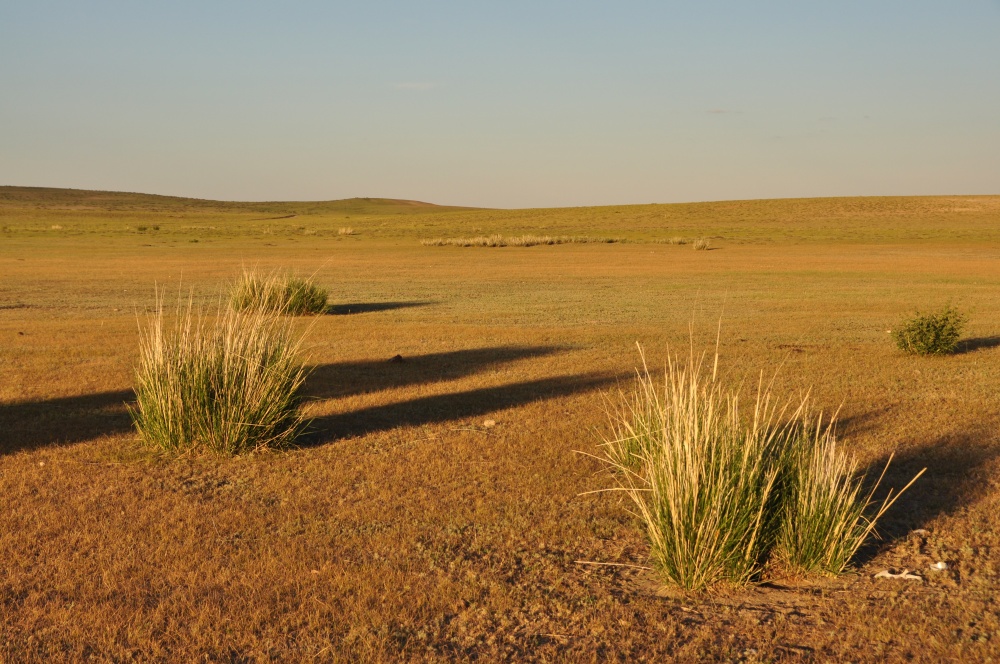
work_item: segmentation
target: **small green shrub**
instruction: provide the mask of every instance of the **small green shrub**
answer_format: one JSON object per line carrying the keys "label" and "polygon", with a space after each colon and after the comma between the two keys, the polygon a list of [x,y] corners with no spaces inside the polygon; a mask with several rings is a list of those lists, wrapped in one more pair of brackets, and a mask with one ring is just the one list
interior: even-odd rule
{"label": "small green shrub", "polygon": [[922,355],[953,353],[956,349],[967,318],[953,307],[949,306],[939,312],[923,315],[918,312],[911,318],[902,322],[898,329],[892,331],[893,338],[900,349],[906,352]]}
{"label": "small green shrub", "polygon": [[256,310],[241,312],[226,308],[210,323],[194,313],[192,305],[178,306],[176,320],[171,329],[166,323],[161,300],[140,344],[140,357],[136,372],[136,405],[130,412],[137,430],[147,444],[172,452],[203,450],[224,454],[236,454],[266,448],[278,448],[290,444],[302,428],[298,392],[306,374],[299,353],[300,341],[291,333],[291,320],[271,312]]}
{"label": "small green shrub", "polygon": [[298,277],[286,273],[274,272],[266,276],[252,270],[245,270],[230,286],[229,297],[230,307],[238,311],[259,310],[294,315],[320,314],[326,311],[328,295],[328,291],[318,286],[310,279]]}

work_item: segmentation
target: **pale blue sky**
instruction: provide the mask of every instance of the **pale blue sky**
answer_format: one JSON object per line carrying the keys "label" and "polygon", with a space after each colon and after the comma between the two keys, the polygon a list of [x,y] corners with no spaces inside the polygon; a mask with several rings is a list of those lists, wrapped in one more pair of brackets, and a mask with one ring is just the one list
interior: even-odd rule
{"label": "pale blue sky", "polygon": [[519,207],[841,195],[1000,193],[1000,0],[928,1],[595,2],[591,1],[413,2],[88,1],[0,0],[0,184],[110,189],[236,200],[332,199],[359,196],[410,198],[449,204]]}

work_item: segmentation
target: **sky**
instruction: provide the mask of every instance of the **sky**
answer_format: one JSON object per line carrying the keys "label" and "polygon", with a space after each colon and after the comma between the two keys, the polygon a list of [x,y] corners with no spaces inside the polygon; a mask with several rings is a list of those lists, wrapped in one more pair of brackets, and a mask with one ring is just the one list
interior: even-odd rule
{"label": "sky", "polygon": [[386,2],[177,0],[171,2],[0,0],[0,184],[133,191],[225,200],[324,200],[363,196],[413,199],[445,204],[516,208],[792,197],[871,195],[1000,194],[1000,0],[877,0],[828,2],[707,0],[703,2],[548,0]]}

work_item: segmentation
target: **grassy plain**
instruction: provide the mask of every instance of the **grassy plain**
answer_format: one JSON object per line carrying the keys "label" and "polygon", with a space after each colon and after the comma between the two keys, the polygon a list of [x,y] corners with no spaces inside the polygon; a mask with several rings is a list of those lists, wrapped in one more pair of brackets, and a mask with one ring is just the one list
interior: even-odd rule
{"label": "grassy plain", "polygon": [[[1000,658],[1000,297],[1000,197],[851,198],[511,211],[446,208],[376,199],[323,203],[218,203],[141,195],[0,188],[0,661],[356,661],[360,660],[693,661],[984,661]],[[764,585],[687,596],[661,587],[646,570],[576,561],[645,566],[649,549],[624,501],[611,494],[579,494],[613,484],[592,458],[606,424],[604,395],[632,376],[638,340],[655,363],[669,348],[685,350],[691,323],[697,347],[710,347],[722,316],[722,368],[749,384],[781,364],[777,390],[794,398],[807,388],[828,412],[842,406],[840,438],[871,469],[897,454],[885,485],[898,487],[926,465],[928,472],[884,519],[881,542],[863,552],[858,572],[837,579],[776,577]],[[331,289],[330,314],[301,321],[314,371],[306,387],[313,430],[296,451],[231,458],[159,456],[139,447],[127,416],[139,335],[157,285],[193,292],[208,307],[243,266],[297,269]],[[898,352],[886,331],[907,314],[950,302],[970,315],[962,353],[946,357],[910,357]],[[621,237],[626,243],[492,248],[422,247],[420,239],[496,233]],[[654,242],[676,236],[713,238],[710,252]],[[872,578],[885,568],[915,570],[922,582]]]}

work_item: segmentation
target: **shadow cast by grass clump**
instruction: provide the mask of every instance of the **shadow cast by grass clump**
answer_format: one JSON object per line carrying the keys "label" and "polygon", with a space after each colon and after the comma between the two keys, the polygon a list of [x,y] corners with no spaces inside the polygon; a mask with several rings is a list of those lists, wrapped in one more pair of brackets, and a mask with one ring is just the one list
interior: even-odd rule
{"label": "shadow cast by grass clump", "polygon": [[380,312],[406,308],[429,306],[437,303],[433,301],[394,301],[392,302],[361,302],[331,305],[327,306],[326,311],[327,315],[348,315]]}
{"label": "shadow cast by grass clump", "polygon": [[129,432],[133,426],[125,405],[136,398],[133,389],[127,389],[75,396],[0,404],[0,455],[47,446],[68,444]]}
{"label": "shadow cast by grass clump", "polygon": [[[951,515],[974,504],[984,497],[990,486],[990,478],[985,476],[987,469],[1000,455],[1000,448],[994,445],[986,445],[982,435],[970,432],[961,432],[938,438],[932,441],[901,449],[893,455],[875,498],[880,501],[880,495],[893,488],[898,490],[923,468],[927,469],[915,489],[902,494],[893,509],[880,520],[878,530],[881,540],[870,542],[858,552],[857,563],[864,564],[908,535],[911,531],[926,527],[937,518]],[[879,477],[889,460],[887,455],[871,462],[863,471],[869,484]]]}
{"label": "shadow cast by grass clump", "polygon": [[417,426],[466,419],[538,401],[606,388],[621,377],[602,373],[585,373],[516,383],[455,393],[423,397],[399,403],[371,407],[355,411],[313,419],[306,434],[297,443],[302,447],[318,446],[341,439],[355,437],[405,426]]}
{"label": "shadow cast by grass clump", "polygon": [[381,390],[457,379],[476,374],[503,364],[546,356],[567,350],[557,346],[502,346],[460,350],[401,357],[396,362],[386,359],[352,361],[320,365],[312,368],[306,383],[305,392],[311,398],[337,398]]}
{"label": "shadow cast by grass clump", "polygon": [[986,337],[970,338],[961,340],[957,343],[954,352],[956,354],[962,354],[969,353],[981,350],[994,348],[1000,346],[1000,336],[990,336]]}
{"label": "shadow cast by grass clump", "polygon": [[[342,362],[307,367],[309,377],[301,393],[306,398],[339,398],[375,391],[464,378],[504,364],[564,352],[566,348],[555,346],[499,346],[427,354],[403,358],[402,362],[390,362],[385,359]],[[49,446],[71,444],[135,431],[127,409],[137,401],[133,388],[67,397],[0,404],[0,455]],[[409,404],[397,404],[315,421],[304,441],[306,445],[329,440],[331,430],[350,436],[369,430],[382,430],[395,426],[396,414],[402,414],[398,424],[459,418],[542,398],[546,394],[557,396],[588,387],[587,379],[560,378],[427,399]],[[459,409],[449,416],[450,403]]]}
{"label": "shadow cast by grass clump", "polygon": [[884,426],[887,418],[892,411],[888,406],[864,411],[838,416],[836,425],[838,436],[845,439],[857,437],[877,430]]}

